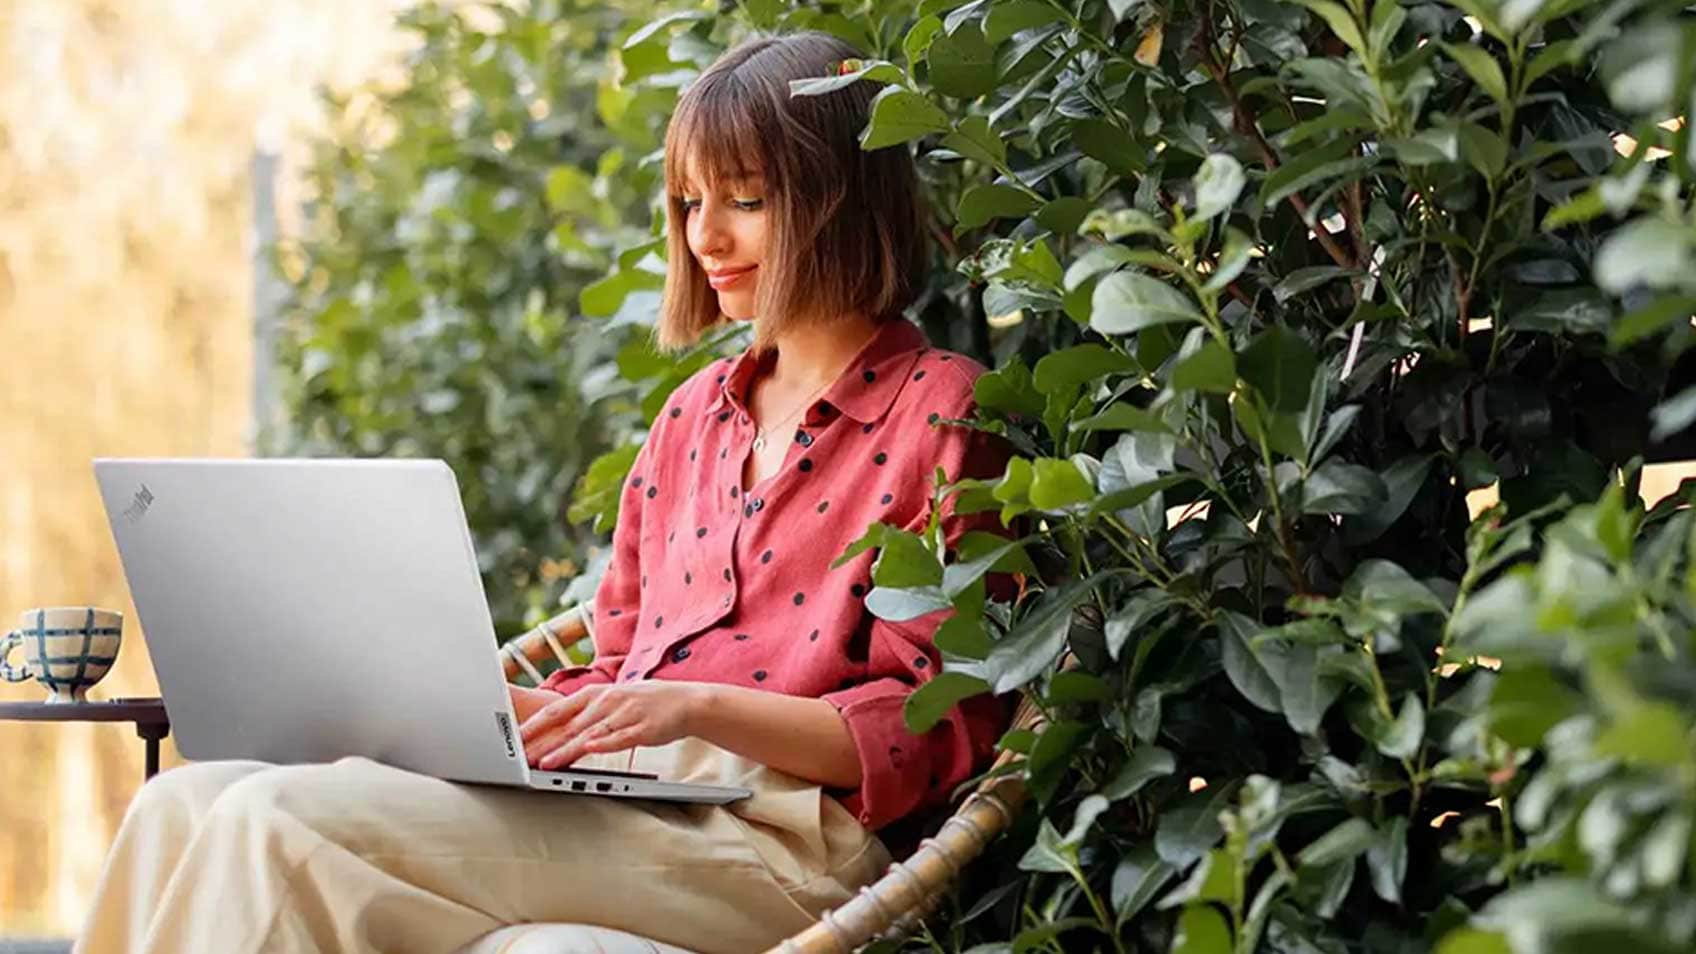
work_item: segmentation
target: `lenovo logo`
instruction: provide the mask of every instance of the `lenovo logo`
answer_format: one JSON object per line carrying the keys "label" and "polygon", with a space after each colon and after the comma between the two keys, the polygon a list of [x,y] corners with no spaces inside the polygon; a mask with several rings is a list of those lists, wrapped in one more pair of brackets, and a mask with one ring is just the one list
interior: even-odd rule
{"label": "lenovo logo", "polygon": [[132,503],[122,512],[122,516],[129,522],[133,524],[139,522],[155,499],[151,491],[143,484],[140,489],[135,495]]}
{"label": "lenovo logo", "polygon": [[507,756],[512,759],[517,757],[517,751],[512,726],[509,716],[504,712],[496,712],[497,723],[503,739]]}

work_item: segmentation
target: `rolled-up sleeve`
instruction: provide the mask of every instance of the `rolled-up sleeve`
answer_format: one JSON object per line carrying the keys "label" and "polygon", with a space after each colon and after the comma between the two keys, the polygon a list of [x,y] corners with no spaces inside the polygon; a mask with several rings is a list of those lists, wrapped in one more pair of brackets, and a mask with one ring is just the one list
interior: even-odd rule
{"label": "rolled-up sleeve", "polygon": [[640,615],[640,580],[639,549],[644,493],[656,478],[652,471],[650,450],[656,443],[651,434],[639,451],[621,492],[619,510],[612,540],[612,553],[606,570],[597,587],[594,600],[593,629],[594,659],[587,665],[565,667],[549,675],[540,687],[567,695],[587,685],[610,683],[615,680],[633,645],[635,629]]}
{"label": "rolled-up sleeve", "polygon": [[[1007,699],[984,694],[963,701],[922,737],[906,728],[902,709],[910,694],[941,672],[942,659],[932,640],[938,628],[954,614],[950,608],[905,621],[893,622],[867,615],[872,636],[866,681],[823,696],[839,711],[850,733],[860,761],[862,779],[858,788],[831,791],[867,829],[875,830],[946,799],[953,788],[986,766],[1011,716]],[[1001,437],[953,426],[947,429],[937,461],[950,479],[1000,477],[1012,450]],[[1012,537],[993,511],[970,514],[954,513],[955,496],[944,503],[940,524],[951,553],[965,533],[978,530]],[[990,598],[1008,601],[1017,591],[1017,582],[1005,574],[993,574],[985,578]],[[920,530],[930,521],[928,512],[908,530]]]}

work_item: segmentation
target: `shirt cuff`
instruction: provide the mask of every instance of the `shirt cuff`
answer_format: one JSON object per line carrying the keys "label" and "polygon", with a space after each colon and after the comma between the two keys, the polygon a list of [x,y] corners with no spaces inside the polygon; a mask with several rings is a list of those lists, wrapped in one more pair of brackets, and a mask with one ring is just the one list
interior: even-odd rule
{"label": "shirt cuff", "polygon": [[585,686],[599,684],[611,684],[614,680],[613,672],[621,661],[622,657],[616,660],[599,660],[587,665],[564,667],[549,675],[541,684],[539,688],[556,692],[562,695],[568,695]]}
{"label": "shirt cuff", "polygon": [[861,783],[855,790],[836,789],[834,794],[867,830],[874,831],[944,797],[953,785],[969,777],[974,759],[970,735],[959,722],[960,710],[954,710],[922,737],[915,735],[906,727],[902,707],[915,688],[897,679],[885,677],[821,696],[841,713],[852,739],[861,765]]}

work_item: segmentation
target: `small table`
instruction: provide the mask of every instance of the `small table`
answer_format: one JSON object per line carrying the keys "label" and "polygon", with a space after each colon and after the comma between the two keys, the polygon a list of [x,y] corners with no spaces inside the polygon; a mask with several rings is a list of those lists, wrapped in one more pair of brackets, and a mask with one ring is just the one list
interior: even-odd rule
{"label": "small table", "polygon": [[160,741],[169,734],[170,725],[162,699],[154,697],[75,703],[51,704],[44,702],[0,702],[0,721],[84,722],[130,722],[135,724],[137,734],[146,744],[144,782],[158,773]]}

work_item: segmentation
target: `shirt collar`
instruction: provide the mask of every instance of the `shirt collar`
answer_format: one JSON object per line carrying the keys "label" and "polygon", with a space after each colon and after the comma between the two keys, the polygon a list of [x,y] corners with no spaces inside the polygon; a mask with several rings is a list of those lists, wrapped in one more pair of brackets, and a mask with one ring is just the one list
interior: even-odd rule
{"label": "shirt collar", "polygon": [[[816,400],[803,417],[805,426],[815,426],[829,421],[838,411],[863,424],[875,422],[887,412],[905,381],[909,370],[929,343],[923,331],[905,318],[895,317],[884,321],[828,390]],[[768,369],[776,355],[770,352],[763,358],[756,358],[749,347],[734,358],[714,399],[707,408],[708,414],[722,410],[726,403],[743,408],[755,375]]]}

